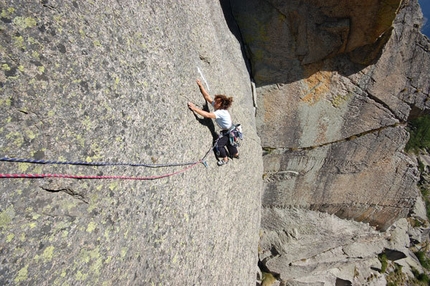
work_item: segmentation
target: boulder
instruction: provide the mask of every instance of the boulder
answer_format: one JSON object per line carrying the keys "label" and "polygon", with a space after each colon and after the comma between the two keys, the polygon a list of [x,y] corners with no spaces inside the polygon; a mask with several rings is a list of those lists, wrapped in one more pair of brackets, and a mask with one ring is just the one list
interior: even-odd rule
{"label": "boulder", "polygon": [[[364,280],[379,274],[375,269],[375,257],[387,247],[387,235],[381,233],[367,224],[344,220],[332,215],[302,209],[273,207],[273,208],[263,208],[262,219],[262,234],[260,242],[260,260],[271,272],[279,274],[279,279],[288,283],[302,282],[329,283],[334,281],[338,278],[353,281],[354,277],[359,277]],[[356,267],[365,269],[357,274]],[[341,268],[343,271],[334,271]]]}

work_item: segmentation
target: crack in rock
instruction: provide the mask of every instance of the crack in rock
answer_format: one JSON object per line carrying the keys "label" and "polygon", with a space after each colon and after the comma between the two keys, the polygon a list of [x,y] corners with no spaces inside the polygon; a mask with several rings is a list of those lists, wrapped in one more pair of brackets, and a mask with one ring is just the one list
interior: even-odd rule
{"label": "crack in rock", "polygon": [[303,147],[272,147],[268,146],[262,147],[263,151],[264,151],[263,156],[269,154],[275,150],[284,150],[295,151],[310,150],[315,149],[320,147],[324,147],[328,145],[332,145],[340,143],[354,140],[362,136],[373,133],[377,133],[385,129],[398,127],[399,126],[404,126],[407,124],[400,122],[402,123],[396,123],[389,125],[369,130],[352,135],[345,138],[328,142],[316,145],[309,146]]}
{"label": "crack in rock", "polygon": [[63,192],[73,197],[74,198],[79,200],[86,204],[88,204],[89,203],[86,197],[73,190],[69,188],[55,189],[51,189],[43,187],[40,187],[44,190],[48,192],[54,193]]}

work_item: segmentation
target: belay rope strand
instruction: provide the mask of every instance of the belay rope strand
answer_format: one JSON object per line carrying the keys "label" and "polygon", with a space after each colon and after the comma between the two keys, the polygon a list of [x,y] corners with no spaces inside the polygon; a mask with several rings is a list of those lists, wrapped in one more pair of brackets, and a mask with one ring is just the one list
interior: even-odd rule
{"label": "belay rope strand", "polygon": [[0,178],[59,178],[82,179],[110,179],[133,180],[154,180],[168,177],[182,173],[200,163],[200,160],[191,165],[179,171],[162,175],[145,177],[118,176],[90,176],[78,175],[56,174],[6,174],[0,173]]}
{"label": "belay rope strand", "polygon": [[151,168],[171,167],[178,166],[182,166],[191,165],[196,162],[181,163],[163,164],[149,164],[139,163],[107,162],[96,162],[74,161],[56,161],[42,160],[30,159],[14,158],[4,157],[0,159],[0,161],[11,162],[29,163],[38,164],[48,164],[71,165],[75,165],[98,166],[130,166],[139,167],[141,166]]}
{"label": "belay rope strand", "polygon": [[101,166],[112,166],[125,165],[138,167],[141,166],[151,168],[155,168],[179,166],[188,166],[175,172],[159,175],[144,177],[120,176],[89,176],[79,175],[57,174],[49,174],[51,173],[43,174],[8,174],[0,173],[0,178],[58,178],[81,179],[109,179],[132,180],[154,180],[168,177],[182,173],[201,163],[206,167],[207,167],[206,161],[205,161],[211,150],[213,150],[219,140],[217,139],[213,145],[200,160],[193,162],[183,163],[161,164],[124,163],[95,162],[87,162],[79,161],[75,162],[71,161],[58,161],[36,160],[32,159],[10,158],[6,157],[0,158],[0,161],[9,162],[15,162],[39,164],[51,164],[74,165]]}

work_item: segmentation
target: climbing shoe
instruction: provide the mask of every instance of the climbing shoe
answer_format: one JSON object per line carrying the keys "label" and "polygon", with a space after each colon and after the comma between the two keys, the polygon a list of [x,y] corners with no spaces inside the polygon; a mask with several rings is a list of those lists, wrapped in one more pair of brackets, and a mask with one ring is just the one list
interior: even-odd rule
{"label": "climbing shoe", "polygon": [[228,160],[226,161],[222,159],[218,161],[217,164],[218,166],[222,166],[227,164],[228,162]]}

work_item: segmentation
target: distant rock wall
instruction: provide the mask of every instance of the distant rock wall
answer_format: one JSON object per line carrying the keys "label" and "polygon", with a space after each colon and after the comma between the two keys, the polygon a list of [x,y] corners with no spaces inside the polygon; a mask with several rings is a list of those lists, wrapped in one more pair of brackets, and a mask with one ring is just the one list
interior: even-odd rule
{"label": "distant rock wall", "polygon": [[[385,229],[398,218],[407,215],[417,196],[416,183],[419,177],[414,162],[402,153],[409,136],[404,127],[412,109],[426,110],[429,86],[425,70],[429,63],[428,40],[419,31],[422,15],[416,2],[405,3],[399,14],[400,2],[370,1],[353,7],[338,0],[331,4],[297,1],[291,6],[278,1],[250,1],[233,1],[233,8],[248,48],[258,93],[258,119],[257,124],[263,147],[266,151],[264,158],[266,184],[263,201],[263,206],[297,206],[336,214],[342,217],[368,222],[381,229]],[[329,30],[340,37],[345,48],[326,52],[320,48],[338,43],[325,36],[325,43],[313,38],[313,27],[323,27],[337,23],[328,15],[339,18],[342,13],[349,15],[348,36],[343,38],[338,35],[338,30]],[[357,55],[362,55],[371,43],[375,44],[383,40],[387,44],[374,46],[372,64],[364,65],[355,61]],[[358,27],[369,24],[368,18],[374,19],[366,37]],[[292,23],[302,27],[301,33],[291,34],[295,27]],[[315,11],[319,16],[310,16],[303,11]],[[266,8],[252,10],[261,3]],[[298,25],[296,18],[308,21]],[[311,60],[303,60],[314,53]],[[327,6],[335,8],[328,13]]]}
{"label": "distant rock wall", "polygon": [[[278,275],[279,279],[292,285],[315,285],[319,283],[335,283],[337,278],[357,286],[371,280],[370,285],[380,285],[384,282],[371,262],[387,245],[372,237],[374,232],[361,225],[362,238],[367,244],[362,249],[362,260],[343,257],[341,248],[350,243],[344,240],[336,242],[338,233],[325,230],[326,218],[315,219],[318,213],[325,212],[346,219],[368,223],[380,231],[388,230],[398,220],[410,215],[419,195],[416,185],[420,176],[415,159],[403,152],[409,137],[406,127],[408,120],[429,110],[429,91],[428,68],[430,64],[430,40],[421,34],[422,14],[416,1],[294,1],[232,0],[232,7],[243,37],[252,66],[252,75],[257,87],[257,130],[261,137],[264,154],[264,186],[260,258],[267,271]],[[356,231],[356,225],[343,226],[344,238]],[[367,256],[365,248],[373,249],[372,243],[378,244],[373,254]],[[340,222],[332,221],[334,229]]]}
{"label": "distant rock wall", "polygon": [[340,54],[347,54],[354,62],[369,63],[376,57],[382,45],[386,43],[390,35],[391,25],[402,1],[398,0],[381,1],[367,0],[340,1],[336,0],[325,1],[321,0],[304,1],[260,0],[231,0],[232,8],[247,46],[253,68],[253,76],[258,85],[278,84],[302,79],[308,77],[310,70],[305,67],[312,63],[318,63],[325,59],[334,57]]}
{"label": "distant rock wall", "polygon": [[[215,1],[155,1],[8,1],[0,0],[0,156],[45,160],[100,162],[123,162],[155,164],[194,162],[202,158],[212,145],[211,125],[202,125],[187,108],[187,102],[192,101],[201,106],[205,103],[195,82],[200,77],[211,94],[224,93],[235,97],[231,111],[234,121],[241,124],[246,135],[240,150],[241,158],[222,168],[218,168],[213,153],[209,154],[206,167],[201,163],[182,174],[158,180],[140,181],[115,179],[105,180],[80,180],[53,178],[37,179],[0,179],[0,249],[2,260],[0,268],[0,285],[251,285],[255,283],[262,183],[262,165],[260,141],[256,134],[253,105],[248,71],[229,14]],[[22,173],[27,174],[54,173],[75,175],[150,177],[181,171],[182,166],[157,169],[125,166],[88,167],[83,166],[0,162],[0,173]]]}

